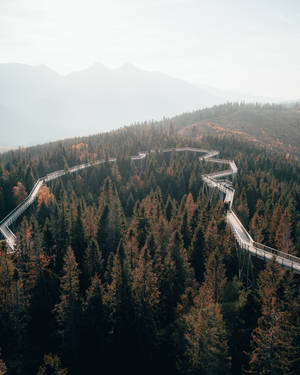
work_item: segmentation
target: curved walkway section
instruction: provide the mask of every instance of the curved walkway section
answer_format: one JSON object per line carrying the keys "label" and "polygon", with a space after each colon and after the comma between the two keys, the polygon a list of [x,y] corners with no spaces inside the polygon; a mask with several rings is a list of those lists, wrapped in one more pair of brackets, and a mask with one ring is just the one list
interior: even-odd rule
{"label": "curved walkway section", "polygon": [[[234,160],[219,159],[214,157],[219,155],[219,151],[209,151],[204,149],[187,147],[181,148],[173,148],[158,150],[161,152],[193,152],[205,154],[198,158],[202,161],[226,165],[229,167],[222,171],[202,175],[203,183],[212,188],[219,190],[225,194],[224,203],[228,203],[228,210],[226,216],[226,220],[230,227],[241,249],[248,252],[252,255],[264,260],[274,260],[283,267],[287,268],[296,273],[300,274],[300,258],[273,248],[268,247],[254,241],[237,216],[232,209],[233,200],[235,191],[230,181],[224,178],[236,175],[238,170]],[[16,242],[16,237],[9,227],[34,201],[39,191],[43,184],[67,174],[71,174],[80,170],[105,163],[104,159],[77,165],[66,170],[58,170],[38,179],[30,193],[23,202],[5,217],[0,223],[0,230],[6,240],[11,252],[15,252]],[[143,152],[131,157],[132,160],[142,160],[147,156],[148,152]],[[115,162],[117,158],[110,158],[106,162]],[[149,153],[156,152],[152,149]]]}

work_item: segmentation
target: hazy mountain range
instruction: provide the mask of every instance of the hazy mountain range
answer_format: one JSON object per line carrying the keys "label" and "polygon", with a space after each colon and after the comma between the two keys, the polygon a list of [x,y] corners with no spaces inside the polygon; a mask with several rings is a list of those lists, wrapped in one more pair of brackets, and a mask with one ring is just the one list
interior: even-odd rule
{"label": "hazy mountain range", "polygon": [[1,135],[0,146],[11,147],[21,145],[25,146],[68,137],[92,134],[120,127],[130,123],[167,117],[180,113],[211,106],[231,100],[244,100],[254,101],[263,99],[241,94],[222,92],[212,88],[196,86],[179,79],[173,78],[161,73],[145,71],[129,64],[116,69],[110,69],[97,62],[90,68],[63,76],[44,66],[32,66],[20,64],[0,64],[0,115]]}

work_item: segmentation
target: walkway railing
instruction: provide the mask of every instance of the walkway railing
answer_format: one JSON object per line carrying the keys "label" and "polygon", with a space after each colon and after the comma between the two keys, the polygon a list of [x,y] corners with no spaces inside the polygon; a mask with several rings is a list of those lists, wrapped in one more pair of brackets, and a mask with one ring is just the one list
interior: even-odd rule
{"label": "walkway railing", "polygon": [[[276,249],[261,244],[254,241],[237,216],[232,209],[232,205],[235,191],[229,180],[218,180],[219,178],[236,174],[238,170],[233,160],[219,159],[213,158],[220,153],[214,150],[210,151],[204,149],[188,147],[182,147],[180,148],[171,148],[159,150],[161,152],[191,152],[204,153],[205,155],[199,158],[199,160],[229,165],[229,169],[208,174],[201,175],[203,182],[211,187],[216,188],[223,192],[225,196],[224,202],[229,203],[229,208],[226,217],[226,219],[236,239],[242,249],[262,259],[269,260],[275,259],[276,262],[282,266],[291,269],[293,272],[300,273],[300,258]],[[0,222],[0,230],[5,238],[12,252],[15,251],[16,240],[15,236],[9,227],[34,201],[40,189],[45,183],[67,174],[72,173],[90,167],[105,163],[104,159],[93,161],[74,166],[66,170],[60,170],[50,173],[43,177],[37,180],[30,193],[25,199]],[[133,160],[142,160],[147,156],[148,152],[142,152],[135,156],[130,157]],[[107,162],[115,162],[117,158],[109,158]],[[153,149],[149,153],[155,152]]]}

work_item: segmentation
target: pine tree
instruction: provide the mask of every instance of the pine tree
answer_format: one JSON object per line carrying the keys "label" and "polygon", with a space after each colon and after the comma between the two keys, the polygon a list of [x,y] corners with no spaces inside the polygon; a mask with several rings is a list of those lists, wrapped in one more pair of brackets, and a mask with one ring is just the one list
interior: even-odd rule
{"label": "pine tree", "polygon": [[214,214],[208,223],[205,233],[204,237],[205,239],[205,255],[206,259],[207,259],[210,253],[218,246],[219,234],[216,219],[215,221],[215,216]]}
{"label": "pine tree", "polygon": [[137,265],[132,271],[132,284],[131,286],[133,301],[136,307],[139,318],[144,320],[144,322],[149,319],[148,325],[150,326],[153,322],[159,301],[158,279],[156,274],[153,271],[153,263],[146,248],[144,248],[140,253],[137,263]]}
{"label": "pine tree", "polygon": [[2,359],[1,357],[0,359],[0,375],[5,375],[7,372],[7,368],[5,363]]}
{"label": "pine tree", "polygon": [[17,250],[20,256],[20,261],[27,262],[31,253],[32,249],[31,243],[32,233],[32,226],[28,221],[26,217],[23,219],[21,223],[19,232],[17,234]]}
{"label": "pine tree", "polygon": [[18,182],[16,186],[13,187],[13,194],[16,204],[18,205],[26,198],[27,194],[26,190],[22,182]]}
{"label": "pine tree", "polygon": [[190,245],[191,239],[191,231],[188,222],[188,214],[187,210],[185,210],[181,223],[180,227],[180,231],[183,239],[183,244],[186,249],[188,249]]}
{"label": "pine tree", "polygon": [[257,326],[252,334],[252,351],[250,355],[250,360],[249,365],[251,373],[257,373],[265,375],[282,374],[289,374],[292,366],[291,360],[294,356],[295,351],[293,334],[294,329],[290,321],[289,313],[285,309],[278,295],[279,288],[284,272],[274,261],[266,264],[265,270],[260,273],[258,281],[258,291],[261,302],[261,314]]}
{"label": "pine tree", "polygon": [[157,243],[157,239],[156,235],[154,235],[155,232],[152,228],[152,233],[148,236],[145,244],[144,249],[146,249],[149,256],[152,260],[153,264],[153,272],[157,275],[158,279],[159,284],[160,282],[160,277],[162,270],[162,263],[161,250],[158,244]]}
{"label": "pine tree", "polygon": [[81,210],[81,206],[78,206],[77,215],[75,222],[73,220],[71,239],[72,237],[72,248],[73,248],[76,259],[79,265],[81,265],[84,254],[84,250],[86,247],[86,242],[84,234],[84,230],[82,222]]}
{"label": "pine tree", "polygon": [[46,218],[42,233],[43,233],[43,248],[45,249],[45,253],[48,255],[52,254],[53,251],[52,251],[55,244],[55,241],[53,232],[52,227],[48,218]]}
{"label": "pine tree", "polygon": [[107,205],[105,205],[101,213],[98,225],[97,236],[97,240],[99,245],[104,252],[104,255],[107,256],[109,252],[107,241],[109,229],[108,219],[109,209]]}
{"label": "pine tree", "polygon": [[164,259],[162,276],[161,277],[161,299],[166,313],[167,319],[173,319],[174,317],[176,306],[180,299],[180,297],[188,286],[192,287],[194,282],[194,273],[191,267],[180,233],[176,230],[170,238],[169,245],[167,249],[167,253]]}
{"label": "pine tree", "polygon": [[127,266],[128,262],[126,260],[123,246],[120,246],[117,252],[114,256],[111,279],[110,284],[106,285],[103,294],[103,300],[105,308],[107,312],[111,335],[111,342],[115,352],[119,352],[118,362],[114,362],[115,357],[113,353],[110,353],[111,358],[107,359],[111,361],[111,366],[110,371],[125,371],[130,369],[134,362],[134,349],[136,335],[135,334],[135,328],[133,318],[134,315],[129,282],[129,276]]}
{"label": "pine tree", "polygon": [[86,290],[86,299],[83,308],[81,343],[81,353],[83,354],[82,367],[82,371],[87,371],[90,373],[94,373],[98,371],[99,367],[99,356],[101,359],[101,369],[105,369],[106,353],[106,347],[108,332],[108,325],[106,318],[105,309],[103,303],[103,288],[98,275],[94,275],[92,278],[90,287]]}
{"label": "pine tree", "polygon": [[239,218],[240,218],[243,225],[247,227],[248,226],[249,216],[249,210],[248,205],[247,194],[245,189],[242,189],[240,197],[236,204],[237,209]]}
{"label": "pine tree", "polygon": [[[100,248],[103,250],[104,258],[106,258],[110,251],[112,251],[116,249],[120,241],[121,237],[125,230],[125,217],[117,190],[115,186],[112,182],[110,178],[106,178],[99,198],[99,202],[98,217],[100,218],[99,222],[98,231],[98,237],[97,237]],[[100,233],[102,226],[103,228],[103,234]],[[104,243],[102,241],[104,238]],[[107,206],[107,209],[104,207]],[[105,238],[102,237],[105,235]]]}
{"label": "pine tree", "polygon": [[86,249],[84,259],[84,271],[85,275],[86,283],[90,283],[89,282],[93,276],[97,274],[100,279],[103,277],[104,270],[103,269],[103,261],[102,254],[99,248],[98,244],[96,240],[91,240]]}
{"label": "pine tree", "polygon": [[291,254],[295,255],[295,247],[292,240],[291,233],[291,223],[289,219],[287,210],[285,210],[280,220],[275,237],[275,243],[277,248],[282,251]]}
{"label": "pine tree", "polygon": [[44,355],[44,360],[37,373],[37,375],[65,375],[69,374],[67,369],[63,369],[59,366],[61,366],[61,362],[58,356],[51,354],[47,354],[49,355]]}
{"label": "pine tree", "polygon": [[269,233],[270,241],[273,245],[274,248],[275,246],[275,237],[277,230],[280,218],[281,209],[282,209],[280,205],[276,205],[276,206],[273,211],[269,227]]}
{"label": "pine tree", "polygon": [[58,300],[59,296],[59,279],[51,270],[48,264],[50,259],[40,260],[41,265],[37,274],[34,285],[31,290],[30,297],[30,304],[27,310],[27,320],[26,340],[25,345],[27,348],[26,360],[24,364],[26,367],[26,372],[31,373],[35,372],[41,357],[45,353],[51,351],[53,347],[57,345],[57,342],[55,334],[56,328],[56,324],[55,317],[53,313],[53,307]]}
{"label": "pine tree", "polygon": [[218,303],[221,301],[225,285],[227,280],[225,267],[223,263],[223,258],[219,250],[217,249],[209,255],[208,259],[206,263],[206,268],[204,278],[204,282],[201,287],[202,288],[207,290],[212,294],[213,302]]}
{"label": "pine tree", "polygon": [[172,200],[170,196],[168,196],[167,201],[165,207],[165,214],[168,221],[170,221],[174,210],[174,206]]}
{"label": "pine tree", "polygon": [[81,306],[79,292],[79,273],[77,263],[72,248],[69,246],[64,257],[63,275],[60,280],[60,287],[61,291],[60,298],[60,302],[55,306],[55,310],[61,336],[62,336],[62,347],[69,363],[75,366],[76,359],[79,346],[80,334],[79,330],[80,326],[80,314]]}
{"label": "pine tree", "polygon": [[188,215],[188,223],[190,223],[192,217],[195,209],[195,205],[194,201],[193,196],[190,192],[187,196],[185,207],[187,211]]}
{"label": "pine tree", "polygon": [[194,269],[195,273],[196,280],[200,283],[203,281],[205,268],[205,262],[204,251],[205,243],[204,236],[201,223],[200,223],[196,229],[194,233],[194,235],[191,242],[191,263]]}
{"label": "pine tree", "polygon": [[264,228],[264,218],[261,217],[257,211],[252,218],[250,223],[249,228],[250,233],[257,242],[262,243],[265,241]]}
{"label": "pine tree", "polygon": [[126,210],[125,212],[127,217],[131,217],[132,215],[135,202],[132,192],[131,191],[126,202]]}
{"label": "pine tree", "polygon": [[159,298],[158,280],[157,276],[153,271],[153,264],[149,256],[148,251],[144,248],[141,252],[138,259],[136,267],[132,270],[131,279],[131,291],[133,310],[134,331],[132,331],[134,341],[135,351],[137,355],[137,360],[141,366],[146,366],[147,368],[152,365],[154,348],[156,344],[156,333],[158,324]]}
{"label": "pine tree", "polygon": [[25,180],[24,178],[25,184],[25,185],[28,191],[30,191],[31,190],[33,186],[35,181],[34,176],[33,170],[31,166],[28,166],[25,173]]}
{"label": "pine tree", "polygon": [[227,340],[225,327],[219,305],[214,303],[207,302],[203,305],[198,305],[196,299],[196,304],[184,318],[184,323],[186,328],[185,335],[186,345],[185,352],[186,362],[182,372],[188,374],[219,375],[230,373],[230,360]]}
{"label": "pine tree", "polygon": [[251,373],[267,375],[286,374],[290,373],[290,367],[289,360],[290,356],[293,351],[292,340],[288,337],[289,333],[285,328],[287,316],[284,312],[280,311],[276,305],[276,298],[272,298],[271,303],[268,307],[268,310],[259,319],[257,328],[253,331],[252,340],[253,350],[251,354],[251,358],[249,364]]}
{"label": "pine tree", "polygon": [[0,254],[0,305],[3,309],[9,307],[9,306],[12,302],[11,297],[12,299],[11,290],[11,289],[13,281],[14,270],[15,270],[13,262],[3,249],[1,249]]}

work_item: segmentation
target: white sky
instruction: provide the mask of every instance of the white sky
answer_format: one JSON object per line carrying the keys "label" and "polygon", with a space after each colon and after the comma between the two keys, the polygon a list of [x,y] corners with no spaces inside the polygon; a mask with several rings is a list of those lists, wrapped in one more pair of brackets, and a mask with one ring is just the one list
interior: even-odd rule
{"label": "white sky", "polygon": [[300,99],[300,0],[0,0],[0,63],[13,62],[36,65],[43,64],[61,73],[65,73],[85,68],[97,61],[101,62],[109,67],[116,67],[128,62],[148,70],[157,70],[194,83],[213,86],[220,89],[247,92],[259,95],[292,99]]}

